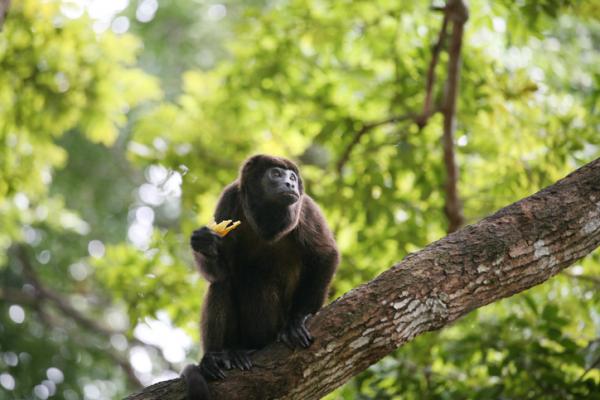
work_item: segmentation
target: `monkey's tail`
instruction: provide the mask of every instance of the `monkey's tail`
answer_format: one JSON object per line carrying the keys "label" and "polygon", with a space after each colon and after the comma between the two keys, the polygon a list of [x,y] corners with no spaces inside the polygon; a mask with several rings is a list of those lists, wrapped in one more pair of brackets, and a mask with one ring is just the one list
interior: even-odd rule
{"label": "monkey's tail", "polygon": [[187,400],[210,400],[211,398],[210,392],[207,383],[205,379],[202,375],[199,366],[194,364],[191,364],[186,366],[181,375],[182,375],[186,383],[187,389]]}

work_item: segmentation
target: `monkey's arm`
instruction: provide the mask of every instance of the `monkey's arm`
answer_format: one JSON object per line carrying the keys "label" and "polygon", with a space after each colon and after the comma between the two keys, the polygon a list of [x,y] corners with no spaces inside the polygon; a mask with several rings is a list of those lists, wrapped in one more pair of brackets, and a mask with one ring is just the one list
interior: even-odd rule
{"label": "monkey's arm", "polygon": [[303,270],[301,276],[299,286],[296,292],[292,309],[293,313],[299,315],[313,314],[320,309],[327,297],[327,291],[339,262],[339,254],[335,240],[318,206],[309,196],[305,196],[303,210],[299,226],[299,236],[302,247]]}
{"label": "monkey's arm", "polygon": [[[229,276],[230,270],[230,255],[234,240],[231,236],[225,237],[220,236],[209,228],[205,226],[193,232],[190,241],[196,263],[202,275],[211,283],[223,281]],[[225,188],[220,198],[215,211],[214,216],[215,221],[220,221],[226,219],[232,219],[236,217],[238,212],[238,189],[235,183]]]}
{"label": "monkey's arm", "polygon": [[299,286],[296,291],[292,307],[292,316],[303,316],[316,313],[322,306],[326,299],[329,286],[335,272],[339,259],[339,255],[336,247],[326,246],[321,246],[311,249],[303,258],[303,271],[300,280]]}
{"label": "monkey's arm", "polygon": [[299,285],[294,294],[290,316],[287,325],[279,336],[279,339],[291,347],[297,346],[308,347],[312,341],[312,337],[304,324],[308,315],[316,313],[322,306],[327,296],[328,288],[339,262],[339,253],[334,239],[326,224],[325,220],[317,206],[307,195],[306,202],[297,233],[299,242],[303,249],[303,255],[302,259],[303,267],[300,279]]}
{"label": "monkey's arm", "polygon": [[294,295],[290,316],[284,328],[277,337],[290,348],[299,347],[308,348],[314,339],[305,324],[308,317],[318,311],[323,304],[327,296],[328,288],[338,263],[339,257],[337,248],[328,246],[326,247],[318,247],[304,257],[303,264],[303,270],[300,279],[299,285]]}

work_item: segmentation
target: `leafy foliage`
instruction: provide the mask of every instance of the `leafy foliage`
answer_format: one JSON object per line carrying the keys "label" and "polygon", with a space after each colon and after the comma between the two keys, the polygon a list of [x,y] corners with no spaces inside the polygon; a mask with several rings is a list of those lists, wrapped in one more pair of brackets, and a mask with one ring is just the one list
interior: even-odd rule
{"label": "leafy foliage", "polygon": [[[6,227],[36,221],[36,217],[18,211],[39,197],[43,198],[52,179],[52,168],[64,166],[67,159],[66,150],[55,143],[56,138],[76,127],[93,142],[112,144],[126,121],[125,111],[141,101],[159,97],[158,80],[145,74],[135,66],[135,53],[140,43],[132,36],[117,37],[109,34],[99,37],[89,28],[89,19],[70,20],[59,14],[57,3],[26,0],[12,6],[0,40],[0,137],[4,145],[0,150],[0,156],[3,161],[3,178],[0,184],[0,199],[2,203],[2,225]],[[0,242],[9,243],[6,238]]]}
{"label": "leafy foliage", "polygon": [[[158,335],[190,338],[179,331],[160,332],[157,321],[180,327],[198,343],[197,321],[204,285],[192,269],[186,241],[193,229],[209,221],[220,189],[235,178],[240,162],[252,153],[265,152],[292,157],[300,162],[308,191],[323,208],[344,254],[332,298],[371,278],[406,255],[445,235],[447,223],[443,210],[445,173],[441,143],[443,117],[436,111],[422,128],[414,120],[423,108],[426,74],[443,19],[428,2],[292,0],[268,3],[159,2],[154,17],[138,18],[144,0],[123,11],[134,34],[95,33],[91,17],[68,18],[60,10],[69,2],[24,0],[14,3],[0,37],[0,156],[0,182],[0,273],[2,280],[0,322],[0,398],[43,398],[44,390],[58,398],[114,398],[130,390],[139,378],[146,384],[166,370],[177,371],[186,361],[170,347],[143,334],[154,330]],[[472,2],[464,39],[455,149],[460,171],[459,191],[469,224],[549,184],[599,155],[600,24],[595,1],[524,1]],[[420,337],[351,381],[328,398],[549,398],[591,398],[600,391],[599,255],[594,253],[566,275],[507,300],[486,307],[441,332]],[[447,53],[442,50],[433,97],[439,111],[447,73]],[[36,287],[26,269],[28,262],[40,281],[73,308],[65,310]],[[184,346],[189,361],[197,358],[197,345]],[[90,329],[80,317],[90,318],[105,329]],[[49,368],[62,370],[63,379],[54,381]],[[209,50],[213,63],[201,62]]]}

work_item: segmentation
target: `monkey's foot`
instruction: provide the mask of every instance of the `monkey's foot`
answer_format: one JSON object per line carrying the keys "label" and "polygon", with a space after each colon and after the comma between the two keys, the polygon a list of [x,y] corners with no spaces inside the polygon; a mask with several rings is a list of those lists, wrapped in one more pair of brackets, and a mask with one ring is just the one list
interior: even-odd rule
{"label": "monkey's foot", "polygon": [[226,377],[225,373],[223,369],[224,365],[221,357],[219,356],[220,352],[207,352],[203,357],[199,364],[202,375],[211,380],[218,380],[223,379]]}
{"label": "monkey's foot", "polygon": [[224,358],[225,368],[229,370],[235,368],[242,370],[248,370],[252,368],[253,364],[250,355],[256,351],[254,350],[228,350],[224,352],[227,354]]}
{"label": "monkey's foot", "polygon": [[251,369],[253,365],[250,356],[255,350],[222,350],[224,351],[207,352],[202,359],[199,365],[203,375],[212,380],[218,380],[226,378],[225,370],[230,370],[234,368],[237,368],[241,370],[247,370]]}
{"label": "monkey's foot", "polygon": [[305,325],[306,321],[311,314],[304,316],[291,319],[286,326],[279,334],[277,339],[291,349],[298,348],[296,347],[308,348],[312,343],[314,339],[308,330]]}

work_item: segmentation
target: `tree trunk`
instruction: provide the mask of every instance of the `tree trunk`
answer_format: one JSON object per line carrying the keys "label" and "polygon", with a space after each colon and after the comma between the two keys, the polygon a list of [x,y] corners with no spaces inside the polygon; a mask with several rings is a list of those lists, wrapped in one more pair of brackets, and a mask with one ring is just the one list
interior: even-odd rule
{"label": "tree trunk", "polygon": [[[215,399],[317,399],[330,392],[358,373],[421,333],[442,328],[474,309],[525,290],[543,282],[595,249],[600,243],[600,159],[597,159],[544,190],[509,206],[475,224],[461,229],[409,256],[370,282],[354,289],[320,311],[308,324],[316,339],[308,350],[288,351],[283,345],[275,343],[253,356],[256,367],[249,372],[231,371],[225,380],[212,383],[210,387]],[[177,379],[151,386],[126,399],[151,399],[184,400],[183,382]]]}

